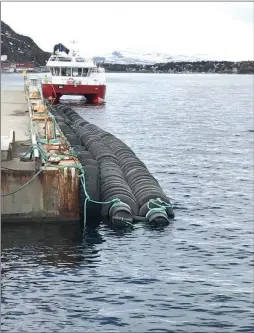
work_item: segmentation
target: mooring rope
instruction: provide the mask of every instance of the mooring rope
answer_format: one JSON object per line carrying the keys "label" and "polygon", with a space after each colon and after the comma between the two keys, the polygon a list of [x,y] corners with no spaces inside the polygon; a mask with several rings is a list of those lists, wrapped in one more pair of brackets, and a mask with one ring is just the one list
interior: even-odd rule
{"label": "mooring rope", "polygon": [[39,175],[45,168],[45,166],[41,168],[30,180],[19,188],[18,189],[6,194],[1,194],[1,197],[5,197],[16,193],[18,192],[27,186],[38,176],[39,176]]}
{"label": "mooring rope", "polygon": [[64,157],[73,156],[77,157],[75,151],[71,154],[66,155],[52,154],[46,154],[42,147],[40,145],[36,144],[35,145],[31,145],[31,146],[21,159],[27,159],[27,155],[32,153],[35,147],[36,148],[38,149],[41,155],[46,162],[44,166],[26,183],[20,187],[20,188],[9,193],[3,194],[1,194],[1,197],[5,197],[16,193],[20,191],[30,184],[37,176],[49,166],[54,167],[59,169],[72,168],[78,169],[80,173],[78,176],[80,179],[84,192],[85,196],[84,209],[84,226],[86,226],[87,207],[87,203],[88,201],[96,204],[118,204],[122,201],[118,198],[113,199],[109,201],[98,201],[91,199],[87,191],[86,184],[85,175],[85,171],[81,164],[80,163],[68,165],[59,165],[51,163],[49,159],[53,156],[60,157],[60,160],[66,158]]}
{"label": "mooring rope", "polygon": [[[155,199],[150,199],[147,204],[148,211],[145,217],[148,218],[149,215],[153,212],[164,212],[168,209],[166,208],[172,208],[172,205],[163,201],[159,198]],[[152,204],[158,207],[151,207],[151,203]]]}

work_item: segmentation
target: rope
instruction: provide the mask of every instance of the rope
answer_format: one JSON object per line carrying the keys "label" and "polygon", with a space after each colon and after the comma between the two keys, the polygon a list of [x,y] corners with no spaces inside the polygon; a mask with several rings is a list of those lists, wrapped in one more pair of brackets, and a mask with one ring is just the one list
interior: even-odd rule
{"label": "rope", "polygon": [[148,221],[147,217],[139,216],[135,216],[137,215],[133,216],[134,221],[137,222],[148,222]]}
{"label": "rope", "polygon": [[1,197],[5,197],[16,193],[21,190],[27,186],[42,172],[45,168],[45,166],[39,170],[28,182],[23,185],[18,189],[9,193],[5,194],[1,194]]}
{"label": "rope", "polygon": [[59,139],[49,139],[51,140],[44,139],[40,139],[39,141],[44,144],[51,143],[61,143],[61,140]]}
{"label": "rope", "polygon": [[80,164],[81,168],[81,170],[80,168],[81,173],[79,177],[82,179],[80,179],[84,192],[84,193],[86,197],[84,204],[84,227],[86,224],[86,210],[87,202],[89,201],[96,204],[113,204],[113,205],[121,203],[121,200],[117,198],[113,199],[109,201],[103,201],[105,202],[100,201],[92,200],[87,192],[86,188],[85,173],[85,172],[82,166]]}
{"label": "rope", "polygon": [[[172,205],[167,203],[166,203],[159,198],[155,199],[150,199],[147,204],[148,210],[148,211],[145,217],[148,218],[149,215],[153,212],[164,212],[168,209],[166,208],[172,207]],[[152,204],[158,207],[153,207],[149,206]]]}
{"label": "rope", "polygon": [[[91,202],[97,204],[112,204],[112,207],[116,205],[117,205],[121,204],[121,200],[117,198],[107,201],[101,202],[103,201],[98,201],[91,199],[86,189],[85,172],[81,164],[77,164],[79,165],[73,165],[69,167],[75,167],[79,169],[80,173],[79,177],[82,185],[85,196],[86,197],[84,203],[84,227],[86,224],[86,220],[87,202]],[[51,104],[43,98],[45,104],[48,105],[48,112],[52,118],[54,123],[54,134],[55,135],[56,131],[57,123],[54,115],[49,111],[51,107],[52,109],[53,101]],[[131,225],[132,227],[132,224],[127,221],[122,220],[126,225]],[[73,151],[73,156],[77,157],[77,155],[75,151]],[[60,155],[56,154],[56,156],[62,156]],[[54,140],[56,137],[54,136]],[[65,166],[63,167],[67,167],[69,166]]]}
{"label": "rope", "polygon": [[31,183],[47,166],[50,166],[55,167],[59,169],[70,168],[74,168],[79,170],[80,174],[78,177],[80,177],[81,182],[84,192],[86,198],[84,204],[84,226],[86,225],[87,203],[89,201],[96,204],[111,204],[115,205],[121,203],[121,200],[117,198],[113,199],[109,201],[98,201],[91,199],[88,193],[86,188],[85,171],[80,163],[76,164],[66,165],[58,165],[50,163],[49,158],[54,156],[56,157],[60,157],[60,160],[68,156],[77,156],[75,152],[73,152],[70,154],[63,155],[57,154],[46,154],[42,147],[38,144],[34,144],[36,145],[31,145],[31,146],[21,159],[25,160],[28,158],[26,157],[29,153],[31,154],[29,158],[30,160],[35,146],[39,151],[39,152],[43,158],[46,162],[45,166],[41,169],[25,184],[18,189],[12,192],[5,194],[1,194],[1,197],[3,197],[14,194],[21,190]]}
{"label": "rope", "polygon": [[[35,144],[30,147],[28,151],[21,159],[26,159],[26,155],[30,153],[30,158],[31,160],[34,148],[38,149],[41,155],[46,162],[45,166],[41,169],[32,177],[30,181],[29,181],[18,189],[10,193],[1,195],[2,197],[10,195],[16,193],[21,190],[28,185],[48,166],[52,166],[60,169],[69,168],[74,168],[80,170],[80,175],[79,175],[84,192],[86,198],[84,204],[84,226],[86,226],[86,210],[87,202],[89,201],[96,204],[110,204],[117,205],[121,203],[120,199],[116,198],[109,201],[98,201],[91,199],[88,193],[87,193],[85,177],[85,171],[80,163],[71,165],[66,165],[62,166],[53,164],[50,163],[49,158],[53,156],[59,157],[62,159],[68,156],[73,156],[77,157],[75,151],[71,154],[66,155],[52,154],[47,154],[44,150],[39,144]],[[48,140],[51,142],[58,142],[56,136],[56,130],[57,124],[54,116],[49,110],[53,106],[54,99],[50,105],[44,98],[43,95],[39,93],[42,99],[47,106],[48,104],[48,114],[52,117],[54,124],[54,139]],[[43,139],[37,140],[42,143],[47,143],[47,140]],[[131,225],[129,222],[122,219],[125,223]],[[54,89],[53,84],[52,87]]]}
{"label": "rope", "polygon": [[132,224],[133,223],[131,223],[123,218],[114,218],[114,219],[122,222],[127,226],[132,228],[133,229],[134,228]]}
{"label": "rope", "polygon": [[[21,161],[25,160],[29,160],[27,159],[31,160],[32,159],[33,151],[33,145],[31,145],[27,152],[20,158]],[[25,157],[29,154],[30,154],[30,157],[29,158]]]}

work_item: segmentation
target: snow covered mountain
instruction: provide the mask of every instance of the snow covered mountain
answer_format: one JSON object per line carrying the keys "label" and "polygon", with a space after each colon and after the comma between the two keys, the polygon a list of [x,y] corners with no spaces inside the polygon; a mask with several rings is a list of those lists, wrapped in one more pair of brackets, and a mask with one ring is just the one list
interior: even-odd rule
{"label": "snow covered mountain", "polygon": [[192,55],[170,54],[160,53],[155,51],[151,52],[136,52],[129,49],[125,49],[127,50],[115,51],[106,55],[98,56],[94,57],[94,60],[98,62],[102,61],[107,63],[116,64],[122,64],[126,65],[129,64],[152,65],[156,63],[162,63],[182,61],[191,62],[195,61],[210,60],[217,60],[215,59],[210,59],[209,55],[203,54]]}

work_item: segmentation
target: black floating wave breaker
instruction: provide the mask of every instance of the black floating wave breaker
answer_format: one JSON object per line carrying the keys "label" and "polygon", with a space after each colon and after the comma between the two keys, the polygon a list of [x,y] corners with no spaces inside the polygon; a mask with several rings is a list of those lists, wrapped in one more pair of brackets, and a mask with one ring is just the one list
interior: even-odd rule
{"label": "black floating wave breaker", "polygon": [[[174,218],[174,213],[169,199],[161,188],[157,180],[153,177],[144,164],[127,145],[113,135],[92,124],[85,120],[69,107],[60,104],[51,107],[50,111],[55,118],[57,123],[73,150],[76,154],[85,172],[86,189],[91,199],[101,203],[99,209],[98,204],[88,200],[86,210],[84,213],[84,203],[86,199],[83,186],[80,186],[80,216],[82,220],[86,212],[87,223],[91,223],[93,226],[97,225],[102,217],[107,218],[112,225],[119,227],[127,226],[136,221],[145,221],[152,226],[165,225],[169,225],[170,219]],[[119,202],[112,202],[113,199],[119,199]]]}

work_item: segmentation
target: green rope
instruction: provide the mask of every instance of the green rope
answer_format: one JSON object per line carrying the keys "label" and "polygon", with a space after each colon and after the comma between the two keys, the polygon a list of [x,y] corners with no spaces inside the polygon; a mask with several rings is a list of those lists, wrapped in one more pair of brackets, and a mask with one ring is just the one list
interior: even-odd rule
{"label": "green rope", "polygon": [[[164,212],[168,209],[166,208],[172,207],[172,205],[167,203],[166,203],[159,198],[155,199],[150,199],[147,204],[148,210],[148,211],[145,217],[148,218],[149,215],[153,212]],[[151,207],[151,204],[155,206],[158,206],[156,207]]]}
{"label": "green rope", "polygon": [[[59,157],[60,159],[61,160],[67,157],[75,157],[77,156],[75,152],[73,151],[68,154],[63,155],[61,154],[54,153],[50,154],[46,153],[42,146],[38,144],[34,144],[36,145],[31,145],[28,151],[21,158],[21,160],[26,160],[27,158],[26,156],[30,153],[31,154],[35,148],[38,149],[39,152],[45,161],[50,161],[48,160],[52,157]],[[30,159],[31,159],[31,155],[29,158]]]}
{"label": "green rope", "polygon": [[52,139],[48,140],[46,139],[42,139],[38,140],[43,144],[52,143],[61,143],[61,140],[56,138],[54,139]]}
{"label": "green rope", "polygon": [[[46,156],[41,147],[37,145],[39,150],[44,156],[45,161],[47,161],[47,165],[61,169],[68,168],[74,168],[79,170],[81,175],[77,176],[82,179],[80,179],[84,192],[86,198],[84,204],[84,227],[86,224],[86,210],[87,202],[89,201],[96,204],[117,204],[121,203],[121,200],[117,198],[113,199],[109,201],[98,201],[91,199],[87,191],[86,186],[85,175],[85,171],[82,166],[81,164],[63,165],[65,166],[57,165],[53,164],[49,162],[49,160],[48,156]],[[55,156],[60,156],[64,158],[65,157],[69,155],[59,155],[55,154]],[[76,156],[75,152],[70,156]]]}
{"label": "green rope", "polygon": [[[77,164],[68,166],[67,165],[63,166],[55,165],[48,163],[47,165],[53,166],[59,168],[75,168],[79,169],[80,173],[80,175],[79,175],[84,192],[86,198],[84,204],[84,227],[86,224],[86,210],[87,202],[89,201],[96,204],[112,204],[112,207],[120,204],[121,200],[117,198],[107,201],[101,202],[103,201],[96,201],[90,198],[89,194],[87,193],[85,177],[85,172],[81,164]],[[50,154],[46,154],[43,149],[39,146],[37,144],[37,147],[42,156],[43,156],[44,160],[48,162],[51,156],[60,157],[61,159],[66,157],[67,156],[73,156],[77,157],[77,155],[75,151],[68,155]],[[59,142],[57,138],[56,137],[56,129],[58,125],[54,116],[49,110],[49,109],[53,107],[46,101],[44,101],[47,106],[48,106],[48,113],[51,117],[53,119],[54,127],[54,139],[51,139],[50,142]],[[40,139],[41,144],[42,143],[46,143],[46,139]],[[132,224],[127,221],[124,222],[132,226]]]}
{"label": "green rope", "polygon": [[24,155],[21,159],[27,159],[26,155],[27,156],[30,152],[30,160],[32,155],[35,148],[37,148],[40,154],[46,162],[45,166],[41,169],[32,177],[30,181],[29,181],[18,189],[10,193],[1,195],[1,197],[3,197],[14,194],[21,190],[28,185],[48,166],[50,166],[55,167],[59,169],[70,168],[74,168],[79,170],[80,171],[80,175],[79,175],[84,192],[86,198],[84,204],[84,227],[86,224],[86,210],[87,202],[89,201],[96,204],[108,204],[117,205],[121,203],[121,200],[117,198],[113,199],[109,201],[98,201],[91,199],[87,191],[86,186],[85,175],[85,171],[80,163],[76,164],[69,165],[65,165],[63,166],[50,163],[49,159],[53,156],[54,157],[60,157],[60,159],[62,159],[68,156],[77,156],[74,150],[71,154],[66,155],[54,154],[47,154],[42,147],[38,144],[33,144],[29,149]]}
{"label": "green rope", "polygon": [[82,166],[80,165],[81,167],[80,172],[81,170],[81,174],[79,175],[84,192],[84,193],[86,197],[84,204],[84,227],[86,224],[86,210],[87,202],[89,201],[96,204],[118,204],[122,201],[120,199],[116,198],[109,201],[103,201],[105,202],[100,201],[92,200],[87,192],[86,188],[85,173],[85,172]]}
{"label": "green rope", "polygon": [[[19,159],[23,160],[31,160],[33,153],[33,146],[30,146],[30,147],[26,153]],[[28,154],[30,154],[30,157],[27,157]]]}

